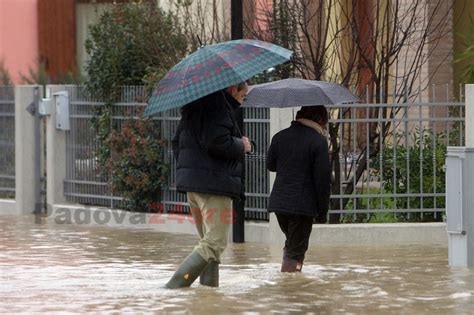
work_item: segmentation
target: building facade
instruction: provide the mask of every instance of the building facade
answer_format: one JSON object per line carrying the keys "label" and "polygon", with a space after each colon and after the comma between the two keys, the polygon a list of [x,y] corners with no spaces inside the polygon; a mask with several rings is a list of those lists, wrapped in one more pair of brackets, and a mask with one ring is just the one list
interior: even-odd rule
{"label": "building facade", "polygon": [[[56,81],[68,74],[82,72],[87,56],[84,45],[87,35],[89,25],[97,21],[101,11],[112,5],[131,1],[123,0],[1,0],[0,4],[0,58],[16,84],[21,82],[20,74],[26,74],[31,69],[37,69],[40,63],[44,65],[47,74],[51,81]],[[470,16],[474,16],[474,2],[466,0],[445,0],[439,8],[436,0],[419,0],[423,5],[424,10],[420,10],[419,17],[431,23],[445,23],[448,27],[440,34],[433,34],[441,39],[427,45],[423,53],[428,56],[428,61],[424,63],[416,84],[427,86],[432,84],[449,86],[450,95],[456,96],[459,90],[457,86],[464,81],[461,74],[468,61],[454,63],[456,56],[464,49],[459,33],[466,32]],[[230,0],[194,0],[190,8],[203,15],[206,27],[218,27],[221,40],[230,37]],[[269,26],[265,24],[265,12],[270,12],[275,0],[253,0],[244,2],[244,23],[251,28],[263,31]],[[359,26],[369,40],[375,31],[369,25],[371,17],[363,14],[365,8],[375,6],[376,0],[359,0],[357,9],[361,18]],[[392,70],[399,74],[412,71],[404,65],[416,54],[407,47]],[[330,11],[332,22],[344,19],[343,11],[352,12],[352,0],[336,1],[341,8]],[[362,58],[359,62],[359,82],[350,82],[358,85],[361,93],[368,81]],[[174,9],[174,0],[145,0],[155,2],[166,10]],[[410,10],[410,0],[398,0],[400,10]],[[423,98],[438,98],[437,94],[427,90],[422,94]],[[309,1],[312,11],[317,12],[322,9],[316,5],[318,1]],[[315,34],[321,30],[317,27],[313,27]],[[326,71],[340,71],[335,67]],[[271,40],[271,34],[268,33],[266,40]],[[326,13],[328,8],[322,8]],[[247,37],[253,36],[247,32]]]}

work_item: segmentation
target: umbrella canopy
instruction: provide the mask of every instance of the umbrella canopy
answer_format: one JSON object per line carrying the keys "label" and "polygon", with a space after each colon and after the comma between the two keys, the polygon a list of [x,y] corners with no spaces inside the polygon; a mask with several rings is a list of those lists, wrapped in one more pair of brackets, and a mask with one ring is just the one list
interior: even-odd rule
{"label": "umbrella canopy", "polygon": [[155,88],[145,112],[146,116],[162,111],[174,108],[178,108],[207,95],[235,84],[242,82],[259,73],[271,67],[288,61],[292,55],[292,51],[270,43],[256,40],[235,40],[207,46],[201,48],[184,59],[172,68],[158,84]]}
{"label": "umbrella canopy", "polygon": [[293,78],[250,86],[247,97],[242,105],[246,107],[274,107],[278,108],[323,105],[327,106],[347,103],[358,102],[359,98],[354,95],[346,88],[338,84],[322,81],[308,80]]}

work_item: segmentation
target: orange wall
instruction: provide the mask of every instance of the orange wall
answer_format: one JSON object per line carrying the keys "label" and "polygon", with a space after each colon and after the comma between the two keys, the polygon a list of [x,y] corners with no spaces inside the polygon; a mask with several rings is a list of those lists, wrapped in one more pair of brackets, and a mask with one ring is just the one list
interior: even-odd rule
{"label": "orange wall", "polygon": [[37,0],[0,0],[0,59],[3,59],[7,69],[12,77],[14,83],[19,83],[19,77],[20,73],[27,74],[30,68],[37,69],[36,63],[38,58],[38,39]]}

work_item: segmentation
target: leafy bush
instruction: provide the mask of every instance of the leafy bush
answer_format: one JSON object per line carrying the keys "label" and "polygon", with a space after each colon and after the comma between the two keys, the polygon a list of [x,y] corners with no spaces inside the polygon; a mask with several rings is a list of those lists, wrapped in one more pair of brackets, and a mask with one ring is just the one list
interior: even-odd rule
{"label": "leafy bush", "polygon": [[13,84],[12,81],[11,76],[7,68],[6,67],[5,62],[3,58],[0,58],[0,85],[3,85],[8,86]]}
{"label": "leafy bush", "polygon": [[[471,16],[470,21],[467,27],[469,31],[463,32],[459,32],[457,35],[461,37],[463,46],[466,48],[457,56],[456,62],[464,61],[465,60],[469,60],[474,61],[474,20]],[[465,83],[474,83],[474,63],[470,62],[464,70],[463,75],[467,81]]]}
{"label": "leafy bush", "polygon": [[[445,172],[444,168],[446,149],[446,137],[445,133],[439,133],[435,134],[431,129],[422,129],[416,128],[407,146],[404,143],[404,135],[397,134],[393,144],[387,144],[381,153],[382,155],[382,174],[380,171],[379,156],[374,159],[372,163],[372,174],[378,176],[382,176],[383,187],[385,191],[396,194],[439,193],[445,192]],[[405,197],[393,198],[395,207],[399,209],[419,209],[423,208],[428,209],[441,208],[445,208],[445,197]],[[396,214],[397,219],[404,221],[442,221],[442,216],[433,212],[426,212],[422,213],[402,213]]]}
{"label": "leafy bush", "polygon": [[[345,210],[358,209],[395,209],[395,203],[393,198],[387,197],[364,197],[360,198],[356,198],[354,205],[354,199],[349,200],[346,206]],[[399,222],[398,218],[397,218],[395,213],[379,213],[361,214],[343,214],[341,217],[341,223],[386,223]],[[372,188],[368,188],[366,192],[368,194],[376,195],[380,193],[380,189]],[[382,194],[389,193],[382,190]]]}
{"label": "leafy bush", "polygon": [[50,77],[47,72],[45,63],[37,61],[34,65],[29,67],[27,73],[20,73],[20,82],[23,84],[36,84],[40,85],[55,84],[79,84],[83,82],[83,78],[79,74],[75,74],[70,72],[64,74],[53,78]]}
{"label": "leafy bush", "polygon": [[100,17],[98,23],[90,27],[90,34],[85,43],[86,51],[91,56],[85,67],[88,76],[87,85],[88,89],[100,97],[116,97],[122,86],[127,85],[140,85],[147,84],[151,87],[175,64],[186,54],[187,44],[178,21],[171,13],[166,13],[152,3],[141,4],[115,4],[111,10],[104,11]]}
{"label": "leafy bush", "polygon": [[[113,118],[114,104],[121,99],[128,98],[122,91],[122,86],[133,85],[146,85],[149,91],[166,72],[186,54],[187,44],[178,20],[170,13],[165,13],[152,2],[141,3],[117,4],[102,13],[97,24],[91,26],[89,36],[85,43],[87,53],[91,56],[85,67],[87,74],[86,86],[88,94],[107,103],[103,106],[98,106],[92,123],[96,131],[99,146],[98,161],[102,169],[102,179],[110,182],[115,194],[119,194],[127,200],[123,205],[126,209],[141,211],[153,211],[160,200],[160,189],[166,185],[168,166],[162,161],[162,154],[165,143],[160,137],[160,122],[144,118],[140,115],[136,116],[121,127]],[[147,102],[141,99],[136,102]]]}
{"label": "leafy bush", "polygon": [[137,211],[150,210],[154,210],[160,201],[161,193],[161,188],[166,185],[167,181],[168,166],[162,162],[163,149],[165,145],[165,141],[161,139],[158,130],[157,122],[150,119],[130,119],[124,123],[120,131],[113,130],[107,138],[105,144],[110,150],[110,154],[106,160],[107,171],[110,176],[110,181],[114,192],[117,192],[127,200],[123,206],[127,209]]}

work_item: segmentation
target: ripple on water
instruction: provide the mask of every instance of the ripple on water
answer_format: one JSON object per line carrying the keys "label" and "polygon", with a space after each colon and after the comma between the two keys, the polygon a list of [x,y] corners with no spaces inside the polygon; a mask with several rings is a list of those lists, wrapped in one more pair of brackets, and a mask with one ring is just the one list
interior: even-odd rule
{"label": "ripple on water", "polygon": [[216,289],[202,286],[196,281],[190,289],[168,290],[163,287],[180,262],[196,243],[196,237],[135,230],[49,224],[39,225],[25,219],[0,216],[0,297],[0,313],[44,313],[124,312],[135,313],[139,312],[250,313],[288,312],[339,313],[359,313],[402,312],[413,314],[427,314],[441,311],[446,314],[461,314],[474,308],[474,271],[451,269],[446,266],[447,248],[414,246],[396,247],[323,247],[311,246],[302,273],[290,274],[280,273],[281,249],[275,252],[265,244],[229,244],[220,267],[220,287]]}

